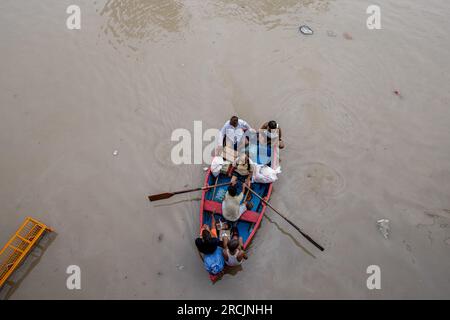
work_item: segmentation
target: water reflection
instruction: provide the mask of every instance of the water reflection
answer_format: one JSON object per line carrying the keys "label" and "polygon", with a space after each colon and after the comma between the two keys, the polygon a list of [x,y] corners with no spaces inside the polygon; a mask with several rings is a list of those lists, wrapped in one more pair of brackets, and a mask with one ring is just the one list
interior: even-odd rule
{"label": "water reflection", "polygon": [[189,15],[180,1],[172,0],[108,0],[100,12],[101,16],[106,17],[106,21],[102,29],[105,34],[111,36],[113,40],[112,44],[126,45],[133,50],[137,50],[136,46],[144,41],[151,40],[157,40],[172,34],[179,33],[187,24],[189,19]]}

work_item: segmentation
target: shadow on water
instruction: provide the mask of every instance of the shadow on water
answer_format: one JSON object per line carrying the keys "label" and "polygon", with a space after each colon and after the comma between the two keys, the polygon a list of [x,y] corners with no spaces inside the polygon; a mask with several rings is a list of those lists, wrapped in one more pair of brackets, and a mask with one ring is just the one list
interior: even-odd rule
{"label": "shadow on water", "polygon": [[171,34],[180,32],[188,23],[190,16],[184,8],[184,4],[180,1],[172,0],[108,0],[104,6],[100,11],[100,16],[107,18],[102,28],[103,33],[110,39],[109,42],[115,48],[126,46],[134,51],[138,50],[141,43],[148,40],[156,41]]}
{"label": "shadow on water", "polygon": [[312,253],[299,243],[297,239],[290,233],[286,231],[276,222],[268,217],[267,214],[264,215],[266,218],[270,223],[275,225],[279,231],[285,235],[286,235],[293,241],[295,245],[301,249],[306,253],[312,257],[315,258],[317,257],[312,254]]}
{"label": "shadow on water", "polygon": [[8,300],[14,293],[19,287],[22,282],[27,276],[36,266],[44,255],[45,252],[51,244],[56,238],[58,234],[55,232],[46,232],[40,240],[32,249],[28,255],[16,270],[12,274],[9,279],[5,282],[2,288],[0,288],[0,300]]}

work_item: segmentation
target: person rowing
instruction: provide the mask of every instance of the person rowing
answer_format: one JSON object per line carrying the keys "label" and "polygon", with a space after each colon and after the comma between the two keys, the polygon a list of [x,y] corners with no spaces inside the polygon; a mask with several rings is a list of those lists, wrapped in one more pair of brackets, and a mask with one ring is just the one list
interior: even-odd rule
{"label": "person rowing", "polygon": [[243,199],[244,195],[242,191],[238,194],[238,190],[235,185],[230,185],[225,195],[224,199],[222,203],[222,214],[225,219],[230,222],[233,223],[239,220],[240,216],[248,209],[251,209],[252,204],[245,201],[241,203]]}

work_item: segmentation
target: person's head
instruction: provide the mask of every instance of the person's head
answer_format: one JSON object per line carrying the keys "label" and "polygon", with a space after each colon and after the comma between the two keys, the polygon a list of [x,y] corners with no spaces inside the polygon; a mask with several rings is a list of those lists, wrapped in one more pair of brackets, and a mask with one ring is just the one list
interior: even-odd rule
{"label": "person's head", "polygon": [[239,118],[236,116],[232,116],[230,120],[230,125],[236,128],[238,126],[238,122]]}
{"label": "person's head", "polygon": [[276,121],[272,120],[268,122],[268,126],[269,130],[273,130],[277,129],[278,125]]}
{"label": "person's head", "polygon": [[205,229],[202,232],[202,238],[204,242],[209,242],[211,238],[211,234],[209,230]]}
{"label": "person's head", "polygon": [[278,136],[277,129],[278,129],[278,125],[276,121],[272,120],[268,122],[268,127],[266,132],[265,133],[266,137],[270,139],[275,138]]}
{"label": "person's head", "polygon": [[234,254],[237,249],[238,249],[239,245],[239,240],[235,238],[234,238],[230,240],[228,244],[228,248],[231,254]]}
{"label": "person's head", "polygon": [[230,185],[228,188],[228,194],[233,197],[235,197],[237,193],[237,189],[236,186]]}

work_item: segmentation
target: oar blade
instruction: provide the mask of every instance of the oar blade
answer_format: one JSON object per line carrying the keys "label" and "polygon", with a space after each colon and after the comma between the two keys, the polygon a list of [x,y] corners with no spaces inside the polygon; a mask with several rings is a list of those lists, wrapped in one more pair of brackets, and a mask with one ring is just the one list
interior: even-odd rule
{"label": "oar blade", "polygon": [[175,194],[173,193],[161,193],[163,194],[152,195],[148,196],[149,200],[152,201],[156,201],[170,198],[171,197]]}

